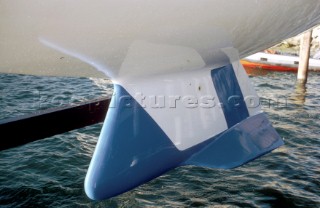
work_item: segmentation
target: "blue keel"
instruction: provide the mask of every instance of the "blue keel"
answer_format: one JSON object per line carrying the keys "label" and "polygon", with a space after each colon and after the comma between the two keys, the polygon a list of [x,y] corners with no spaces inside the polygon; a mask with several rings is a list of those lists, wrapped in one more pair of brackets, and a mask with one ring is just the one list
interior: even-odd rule
{"label": "blue keel", "polygon": [[[194,165],[213,168],[233,168],[244,164],[260,156],[269,152],[283,144],[282,140],[263,113],[251,116],[248,111],[239,85],[231,65],[218,69],[212,70],[211,75],[212,81],[223,107],[223,112],[227,125],[227,129],[208,138],[202,142],[183,150],[179,150],[158,124],[138,102],[120,85],[114,85],[114,93],[103,128],[94,153],[85,181],[85,191],[89,198],[99,200],[110,198],[130,190],[161,175],[166,172],[179,166],[188,165]],[[227,99],[235,95],[237,99],[231,99]]]}
{"label": "blue keel", "polygon": [[[110,108],[104,125],[93,157],[90,165],[85,182],[85,191],[90,198],[96,200],[100,200],[112,197],[125,192],[161,175],[170,170],[181,165],[194,165],[215,168],[233,168],[246,163],[260,156],[269,152],[283,144],[282,140],[273,128],[263,113],[246,119],[238,124],[217,136],[210,138],[206,141],[184,151],[179,151],[157,124],[135,100],[119,85],[115,85],[115,96],[112,102],[121,98],[126,97],[116,108]],[[111,102],[111,107],[115,104]],[[126,106],[129,102],[130,107]]]}

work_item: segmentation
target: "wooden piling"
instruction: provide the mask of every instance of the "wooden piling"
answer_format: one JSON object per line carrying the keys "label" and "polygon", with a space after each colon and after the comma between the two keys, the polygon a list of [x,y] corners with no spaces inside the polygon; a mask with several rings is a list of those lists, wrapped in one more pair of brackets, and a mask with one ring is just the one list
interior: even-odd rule
{"label": "wooden piling", "polygon": [[310,31],[305,32],[302,36],[300,44],[300,56],[298,72],[297,79],[298,84],[306,84],[307,82],[308,74],[309,62],[310,54],[310,50],[312,38],[312,30],[308,30]]}

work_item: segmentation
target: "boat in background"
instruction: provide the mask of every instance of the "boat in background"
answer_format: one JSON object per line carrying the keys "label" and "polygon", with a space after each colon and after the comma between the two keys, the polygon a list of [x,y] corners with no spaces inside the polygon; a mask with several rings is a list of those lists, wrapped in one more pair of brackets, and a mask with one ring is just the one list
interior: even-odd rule
{"label": "boat in background", "polygon": [[[290,55],[272,54],[261,52],[260,52],[253,55],[247,57],[241,60],[241,64],[246,68],[264,69],[266,70],[284,72],[297,72],[299,65],[299,57]],[[320,71],[320,60],[311,58],[309,60],[309,71]]]}

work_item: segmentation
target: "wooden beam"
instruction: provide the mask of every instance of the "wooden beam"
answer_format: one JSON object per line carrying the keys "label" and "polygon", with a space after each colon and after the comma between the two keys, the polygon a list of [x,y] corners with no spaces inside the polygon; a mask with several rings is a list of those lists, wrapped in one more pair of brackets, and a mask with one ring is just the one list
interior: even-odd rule
{"label": "wooden beam", "polygon": [[103,98],[86,102],[73,106],[69,106],[39,111],[33,114],[0,121],[0,130],[1,134],[0,145],[0,150],[3,150],[15,147],[31,142],[49,137],[54,135],[63,133],[97,123],[104,121],[110,102],[110,98]]}
{"label": "wooden beam", "polygon": [[305,32],[302,37],[301,39],[300,48],[300,56],[298,72],[297,79],[298,84],[305,84],[307,83],[308,75],[309,63],[310,53],[310,49],[312,38],[312,30],[308,30],[310,31]]}

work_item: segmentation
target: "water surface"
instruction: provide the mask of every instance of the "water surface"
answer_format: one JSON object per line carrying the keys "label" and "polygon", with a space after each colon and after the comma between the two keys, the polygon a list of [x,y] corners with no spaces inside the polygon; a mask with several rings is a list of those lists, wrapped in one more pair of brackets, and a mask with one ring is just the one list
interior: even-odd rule
{"label": "water surface", "polygon": [[[261,76],[250,77],[259,95],[263,98],[261,103],[277,131],[285,141],[285,145],[269,154],[239,168],[231,170],[222,170],[194,167],[181,167],[171,171],[164,175],[131,191],[114,198],[100,202],[96,202],[88,199],[84,192],[83,184],[85,175],[101,128],[101,124],[95,125],[0,152],[0,207],[177,207],[320,207],[320,108],[320,74],[311,73],[307,89],[300,88],[295,85],[295,73],[260,73]],[[109,80],[99,79],[44,77],[0,74],[0,119],[8,118],[26,114],[42,109],[78,102],[112,94],[112,86]],[[10,135],[0,135],[1,140],[10,139]]]}

